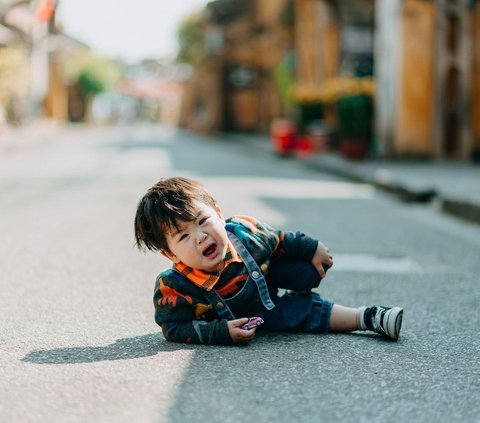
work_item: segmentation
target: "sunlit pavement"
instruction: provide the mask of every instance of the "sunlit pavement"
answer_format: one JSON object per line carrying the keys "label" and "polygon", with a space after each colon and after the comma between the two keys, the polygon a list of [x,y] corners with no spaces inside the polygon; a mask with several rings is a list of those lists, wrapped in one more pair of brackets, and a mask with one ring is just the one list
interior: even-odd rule
{"label": "sunlit pavement", "polygon": [[[371,186],[353,184],[307,169],[300,161],[284,160],[236,140],[200,138],[157,126],[139,125],[113,128],[58,128],[39,143],[16,141],[0,153],[0,234],[0,297],[0,418],[6,422],[82,422],[86,421],[139,422],[235,422],[404,421],[477,422],[480,414],[479,315],[480,228],[441,215],[426,206],[408,205],[374,190]],[[133,218],[138,199],[158,178],[178,174],[194,177],[208,185],[227,214],[252,214],[282,228],[304,231],[322,240],[334,253],[335,266],[321,285],[320,294],[346,305],[375,304],[400,305],[405,308],[404,328],[398,344],[363,334],[335,335],[259,334],[250,347],[209,347],[166,343],[153,320],[152,292],[155,277],[168,263],[159,256],[138,253],[133,247]]]}

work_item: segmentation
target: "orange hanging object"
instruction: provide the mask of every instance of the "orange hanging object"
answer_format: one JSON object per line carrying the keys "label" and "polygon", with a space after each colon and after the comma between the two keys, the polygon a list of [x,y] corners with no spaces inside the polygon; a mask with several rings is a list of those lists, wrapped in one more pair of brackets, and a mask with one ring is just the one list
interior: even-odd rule
{"label": "orange hanging object", "polygon": [[50,20],[52,18],[55,8],[54,0],[41,0],[38,9],[37,7],[36,15],[37,19],[42,22],[46,22]]}

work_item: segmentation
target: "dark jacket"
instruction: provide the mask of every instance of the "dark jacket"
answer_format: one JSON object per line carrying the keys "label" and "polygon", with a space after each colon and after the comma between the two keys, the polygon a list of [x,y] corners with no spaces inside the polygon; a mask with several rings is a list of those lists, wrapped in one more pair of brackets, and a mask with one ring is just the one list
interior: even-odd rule
{"label": "dark jacket", "polygon": [[[242,260],[233,249],[233,245],[229,244],[225,267],[219,274],[212,274],[189,268],[181,263],[161,273],[156,280],[154,295],[155,320],[162,328],[165,337],[168,341],[192,343],[217,344],[232,344],[227,325],[227,320],[221,319],[206,297],[206,292],[213,289],[223,298],[232,297],[242,289],[248,277],[248,272]],[[268,275],[268,268],[273,260],[296,260],[300,259],[310,262],[319,242],[299,232],[287,232],[276,230],[268,225],[248,216],[236,216],[226,220],[226,230],[231,232],[241,241],[260,268],[264,275]],[[239,315],[235,318],[250,317]],[[207,278],[209,282],[205,289]]]}

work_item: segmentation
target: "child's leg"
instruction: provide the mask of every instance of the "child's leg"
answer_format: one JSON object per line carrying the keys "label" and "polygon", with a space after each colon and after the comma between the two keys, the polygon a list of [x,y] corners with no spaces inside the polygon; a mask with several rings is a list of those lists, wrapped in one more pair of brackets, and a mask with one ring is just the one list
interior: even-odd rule
{"label": "child's leg", "polygon": [[360,310],[356,308],[352,308],[334,304],[332,309],[331,314],[329,325],[329,330],[334,332],[338,332],[355,331],[361,329],[360,324]]}
{"label": "child's leg", "polygon": [[[318,294],[310,292],[313,288],[318,287],[321,279],[317,271],[311,264],[304,261],[272,260],[266,279],[271,291],[272,299],[276,306],[271,312],[265,314],[265,329],[274,330],[289,330],[311,332],[343,332],[361,330],[370,330],[394,340],[398,339],[403,317],[403,309],[397,307],[391,308],[380,306],[353,308],[333,304],[330,300],[324,300]],[[306,292],[304,296],[286,295],[279,297],[273,294],[279,288],[292,290],[296,292]]]}
{"label": "child's leg", "polygon": [[265,322],[259,329],[278,331],[310,332],[311,333],[317,332],[324,333],[328,332],[330,318],[333,302],[327,299],[323,299],[316,293],[311,293],[308,295],[295,295],[285,294],[280,297],[271,293],[272,301],[276,304],[272,310],[265,312],[261,315]]}
{"label": "child's leg", "polygon": [[301,260],[292,260],[272,259],[269,268],[268,273],[266,277],[267,283],[270,287],[279,288],[290,290],[297,292],[308,292],[320,285],[321,278],[316,269],[312,264]]}
{"label": "child's leg", "polygon": [[342,332],[360,330],[371,330],[394,340],[398,339],[403,317],[403,309],[397,307],[391,308],[380,306],[354,308],[346,307],[334,304],[332,308],[329,326],[329,331]]}

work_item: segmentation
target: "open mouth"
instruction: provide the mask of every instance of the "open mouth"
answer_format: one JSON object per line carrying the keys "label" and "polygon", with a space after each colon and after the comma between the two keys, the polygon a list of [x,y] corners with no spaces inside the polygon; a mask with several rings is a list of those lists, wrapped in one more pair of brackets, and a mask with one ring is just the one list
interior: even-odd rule
{"label": "open mouth", "polygon": [[206,248],[203,252],[203,256],[209,258],[213,257],[216,253],[217,249],[217,245],[216,244],[212,244]]}

